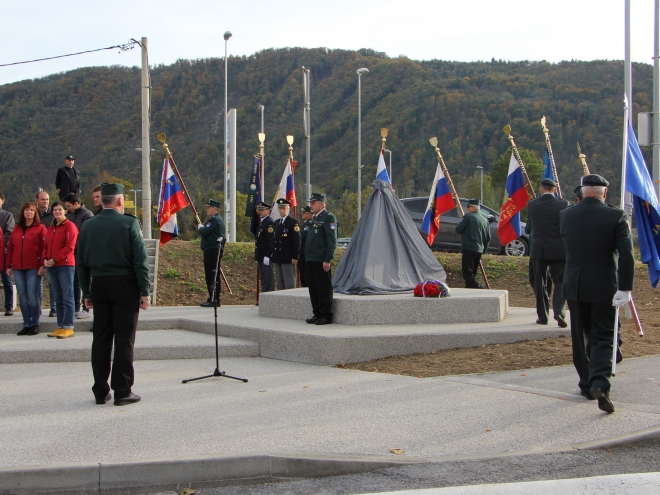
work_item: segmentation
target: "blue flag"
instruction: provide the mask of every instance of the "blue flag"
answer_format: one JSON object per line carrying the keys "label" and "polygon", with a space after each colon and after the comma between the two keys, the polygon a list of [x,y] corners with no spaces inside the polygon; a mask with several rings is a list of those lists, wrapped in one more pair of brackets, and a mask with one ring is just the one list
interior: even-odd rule
{"label": "blue flag", "polygon": [[[542,180],[547,178],[554,181],[554,175],[552,169],[552,165],[548,151],[546,147],[544,159],[544,163],[545,167],[543,173]],[[539,189],[538,197],[543,196]],[[558,193],[555,191],[555,197],[558,197]]]}
{"label": "blue flag", "polygon": [[640,252],[642,262],[648,266],[650,281],[653,288],[657,286],[660,276],[660,218],[658,204],[658,200],[653,183],[645,163],[630,121],[628,121],[628,139],[626,157],[626,190],[632,194],[637,227]]}

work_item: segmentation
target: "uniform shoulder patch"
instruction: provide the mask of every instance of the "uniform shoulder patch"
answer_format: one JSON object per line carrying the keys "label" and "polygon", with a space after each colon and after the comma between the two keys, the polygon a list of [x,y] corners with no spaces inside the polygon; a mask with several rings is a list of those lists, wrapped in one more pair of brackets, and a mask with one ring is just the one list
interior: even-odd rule
{"label": "uniform shoulder patch", "polygon": [[206,227],[210,227],[211,226],[211,222],[207,222],[205,225]]}
{"label": "uniform shoulder patch", "polygon": [[271,226],[268,227],[268,232],[271,233],[275,232],[274,231],[274,228]]}
{"label": "uniform shoulder patch", "polygon": [[336,223],[331,223],[329,224],[330,228],[331,229],[333,229],[333,231],[336,227]]}
{"label": "uniform shoulder patch", "polygon": [[299,225],[295,225],[294,227],[294,231],[298,232],[300,230]]}

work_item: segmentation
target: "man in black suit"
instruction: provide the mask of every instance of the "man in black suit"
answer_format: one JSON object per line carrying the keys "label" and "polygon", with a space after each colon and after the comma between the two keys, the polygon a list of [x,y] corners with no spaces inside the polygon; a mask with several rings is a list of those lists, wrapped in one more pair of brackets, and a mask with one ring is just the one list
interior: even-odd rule
{"label": "man in black suit", "polygon": [[[566,253],[559,231],[560,217],[560,212],[570,206],[569,202],[555,197],[556,185],[553,180],[547,178],[542,180],[541,187],[542,196],[529,202],[527,206],[528,210],[528,227],[532,236],[530,256],[534,275],[534,290],[536,299],[537,319],[536,323],[547,325],[549,317],[548,274],[556,288],[561,288],[563,282]],[[568,326],[566,320],[566,300],[562,297],[562,290],[555,290],[552,297],[552,305],[554,317],[560,327],[564,328]]]}
{"label": "man in black suit", "polygon": [[261,281],[261,292],[268,292],[275,290],[273,267],[271,260],[274,252],[275,242],[275,237],[273,221],[270,217],[270,207],[267,203],[260,202],[256,207],[260,216],[260,220],[255,235],[255,260],[258,264],[259,274]]}
{"label": "man in black suit", "polygon": [[[600,176],[593,174],[582,178],[582,202],[560,212],[560,234],[566,249],[566,264],[563,288],[563,296],[567,299],[570,313],[573,354],[573,361],[579,376],[579,385],[582,395],[591,400],[598,399],[598,408],[609,413],[614,412],[614,407],[609,398],[615,319],[615,306],[622,306],[630,301],[634,275],[634,259],[631,235],[626,214],[621,210],[604,203],[608,182]],[[589,347],[588,356],[586,350],[587,343]]]}
{"label": "man in black suit", "polygon": [[276,202],[280,218],[275,221],[275,248],[272,259],[275,264],[275,270],[277,281],[277,290],[283,290],[296,288],[296,264],[298,263],[301,241],[299,222],[296,218],[289,216],[290,206],[290,202],[284,198],[279,198]]}

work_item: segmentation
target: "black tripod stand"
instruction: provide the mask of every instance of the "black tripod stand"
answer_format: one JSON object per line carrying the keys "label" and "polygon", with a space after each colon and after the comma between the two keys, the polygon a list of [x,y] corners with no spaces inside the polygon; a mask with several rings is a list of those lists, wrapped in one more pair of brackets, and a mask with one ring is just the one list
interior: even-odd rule
{"label": "black tripod stand", "polygon": [[215,337],[216,357],[216,367],[213,374],[207,375],[181,381],[185,384],[189,382],[212,377],[223,377],[238,380],[244,382],[248,382],[248,379],[236,377],[228,375],[223,371],[219,371],[219,358],[218,335],[218,315],[217,311],[218,307],[218,298],[216,298],[216,294],[219,276],[219,263],[222,255],[224,238],[222,236],[218,238],[218,254],[214,274],[214,278],[212,294],[212,298],[214,302]]}

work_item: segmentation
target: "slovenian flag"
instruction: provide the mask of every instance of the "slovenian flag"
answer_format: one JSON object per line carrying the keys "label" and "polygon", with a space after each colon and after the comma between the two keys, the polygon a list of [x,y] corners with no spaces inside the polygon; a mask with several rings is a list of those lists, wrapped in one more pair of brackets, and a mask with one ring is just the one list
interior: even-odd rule
{"label": "slovenian flag", "polygon": [[456,207],[445,176],[440,164],[438,164],[431,191],[427,208],[422,224],[422,229],[427,235],[427,242],[431,247],[440,227],[440,215]]}
{"label": "slovenian flag", "polygon": [[177,225],[176,212],[188,206],[178,180],[168,159],[169,158],[165,158],[163,169],[159,199],[157,218],[160,230],[160,246],[178,236],[178,229]]}
{"label": "slovenian flag", "polygon": [[498,236],[502,244],[505,245],[521,236],[521,226],[520,213],[526,206],[529,200],[529,195],[526,189],[522,171],[512,151],[505,190],[506,196],[502,209],[498,226]]}
{"label": "slovenian flag", "polygon": [[379,154],[379,158],[377,168],[377,176],[376,178],[390,183],[389,175],[385,163],[384,156],[384,152],[382,149]]}
{"label": "slovenian flag", "polygon": [[297,206],[295,191],[294,173],[297,162],[288,158],[283,175],[273,201],[273,208],[271,211],[271,217],[275,220],[280,218],[279,214],[275,205],[276,199],[284,198],[288,200],[292,209]]}

